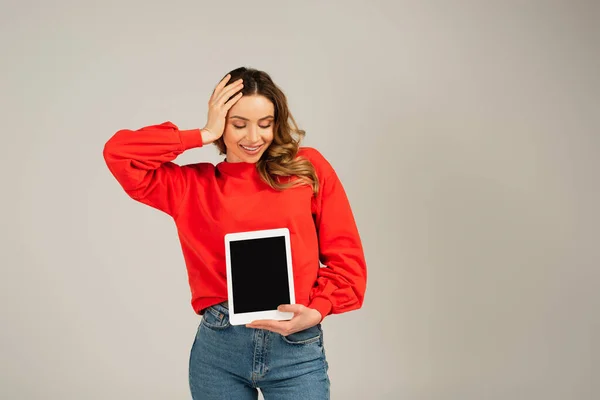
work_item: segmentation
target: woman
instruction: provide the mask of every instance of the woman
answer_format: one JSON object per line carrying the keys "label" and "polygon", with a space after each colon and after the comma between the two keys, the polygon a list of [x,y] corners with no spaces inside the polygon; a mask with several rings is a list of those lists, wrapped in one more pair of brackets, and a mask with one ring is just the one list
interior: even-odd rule
{"label": "woman", "polygon": [[[266,72],[241,67],[228,73],[215,88],[208,102],[208,116],[205,128],[182,130],[170,122],[134,130],[123,129],[115,133],[104,146],[104,157],[109,169],[130,197],[173,216],[177,228],[188,273],[192,308],[201,318],[189,358],[189,383],[193,399],[257,399],[259,387],[265,399],[328,399],[330,386],[321,322],[328,314],[338,314],[361,308],[364,298],[367,274],[364,254],[358,231],[346,194],[332,166],[316,149],[298,146],[305,132],[299,129],[288,109],[286,97]],[[294,312],[294,317],[288,321],[261,320],[245,325],[231,326],[228,317],[224,238],[225,233],[278,228],[285,227],[290,230],[296,304],[281,305],[279,310]],[[216,165],[204,162],[180,166],[172,161],[185,150],[204,146],[213,143],[226,158]]]}

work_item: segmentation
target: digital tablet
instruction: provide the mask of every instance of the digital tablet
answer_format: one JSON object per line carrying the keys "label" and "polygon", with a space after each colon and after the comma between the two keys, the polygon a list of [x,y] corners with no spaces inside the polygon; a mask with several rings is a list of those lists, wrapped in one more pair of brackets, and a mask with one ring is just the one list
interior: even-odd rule
{"label": "digital tablet", "polygon": [[280,304],[295,304],[293,273],[290,240],[290,231],[286,228],[232,233],[225,234],[226,263],[229,318],[231,325],[242,325],[261,319],[288,320],[293,317],[294,312],[281,312],[276,309]]}

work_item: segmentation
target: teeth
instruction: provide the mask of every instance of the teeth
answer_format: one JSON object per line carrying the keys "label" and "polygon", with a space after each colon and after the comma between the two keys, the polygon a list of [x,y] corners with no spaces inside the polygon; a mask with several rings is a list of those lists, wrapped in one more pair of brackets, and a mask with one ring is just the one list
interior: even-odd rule
{"label": "teeth", "polygon": [[241,147],[242,147],[247,150],[252,151],[254,151],[258,149],[259,147],[260,149],[260,146],[252,148],[241,145]]}

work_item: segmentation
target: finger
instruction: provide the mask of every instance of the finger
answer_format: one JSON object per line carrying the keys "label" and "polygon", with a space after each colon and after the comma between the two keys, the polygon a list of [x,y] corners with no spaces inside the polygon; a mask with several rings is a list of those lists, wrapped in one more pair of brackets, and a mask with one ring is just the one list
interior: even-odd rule
{"label": "finger", "polygon": [[276,322],[276,320],[267,319],[264,319],[260,320],[255,320],[248,324],[249,325],[262,324]]}
{"label": "finger", "polygon": [[230,78],[231,78],[231,74],[227,74],[217,85],[214,89],[212,94],[211,96],[211,100],[216,96],[225,85]]}
{"label": "finger", "polygon": [[256,320],[246,326],[257,329],[266,329],[278,332],[279,333],[287,332],[293,328],[293,324],[289,321],[269,320]]}
{"label": "finger", "polygon": [[226,111],[227,111],[239,100],[243,95],[242,91],[235,96],[229,99],[224,105]]}
{"label": "finger", "polygon": [[223,95],[227,95],[228,92],[239,87],[243,82],[243,78],[242,78],[230,83],[226,86],[221,85],[217,86],[213,92],[209,100],[209,104],[218,103],[221,98],[222,100]]}
{"label": "finger", "polygon": [[263,324],[278,326],[285,328],[283,329],[293,328],[296,324],[299,319],[301,319],[301,316],[297,315],[293,315],[295,316],[291,318],[293,319],[285,320],[279,320],[267,319],[255,320],[248,324],[246,325],[265,325]]}
{"label": "finger", "polygon": [[246,325],[249,326],[253,327],[258,326],[269,326],[280,321],[275,320],[267,319],[262,319],[264,320],[255,320],[248,324]]}
{"label": "finger", "polygon": [[238,82],[230,85],[224,89],[222,90],[221,94],[217,95],[215,102],[217,104],[221,104],[221,105],[230,98],[233,94],[233,93],[238,91],[242,89],[243,87],[243,82]]}
{"label": "finger", "polygon": [[217,88],[221,88],[225,86],[228,81],[230,80],[231,76],[232,75],[228,73],[219,83],[217,86]]}
{"label": "finger", "polygon": [[241,78],[235,81],[229,82],[226,86],[226,84],[229,79],[228,77],[227,80],[222,80],[224,81],[220,82],[213,92],[213,96],[212,97],[216,99],[217,98],[222,94],[224,90],[230,89],[233,86],[235,86],[242,82],[243,82],[243,78]]}
{"label": "finger", "polygon": [[290,312],[299,313],[303,311],[304,307],[302,304],[282,304],[278,307],[278,311],[283,312]]}

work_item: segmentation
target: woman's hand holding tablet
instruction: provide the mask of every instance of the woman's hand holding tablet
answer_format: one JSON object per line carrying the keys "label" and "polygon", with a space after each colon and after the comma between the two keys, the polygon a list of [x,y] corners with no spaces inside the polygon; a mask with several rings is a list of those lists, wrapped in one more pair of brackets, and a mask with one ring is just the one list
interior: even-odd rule
{"label": "woman's hand holding tablet", "polygon": [[294,312],[294,317],[290,320],[273,320],[266,319],[253,321],[245,326],[248,327],[258,329],[266,329],[280,334],[286,336],[299,331],[305,330],[318,324],[322,319],[321,313],[318,310],[307,307],[301,304],[283,304],[278,307],[278,311],[287,312]]}

